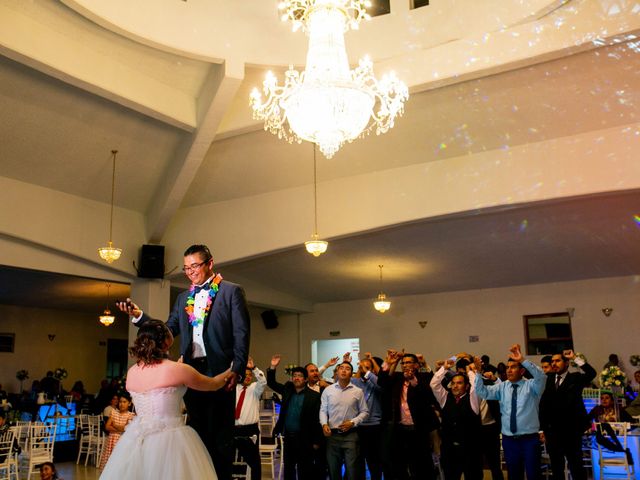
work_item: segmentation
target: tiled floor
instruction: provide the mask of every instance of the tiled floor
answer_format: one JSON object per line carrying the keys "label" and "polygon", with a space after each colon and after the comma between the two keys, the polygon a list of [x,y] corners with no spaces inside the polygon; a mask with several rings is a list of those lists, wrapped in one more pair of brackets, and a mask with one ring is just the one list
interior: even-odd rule
{"label": "tiled floor", "polygon": [[[76,462],[64,462],[62,463],[57,463],[56,467],[59,473],[59,477],[65,480],[99,480],[100,472],[101,471],[92,466],[76,465]],[[263,467],[262,478],[265,479],[271,478],[271,473],[268,467]],[[33,475],[32,479],[40,478]]]}
{"label": "tiled floor", "polygon": [[62,463],[57,463],[56,468],[61,479],[68,480],[97,480],[100,475],[100,471],[96,468],[92,466],[76,465],[76,462],[66,462]]}

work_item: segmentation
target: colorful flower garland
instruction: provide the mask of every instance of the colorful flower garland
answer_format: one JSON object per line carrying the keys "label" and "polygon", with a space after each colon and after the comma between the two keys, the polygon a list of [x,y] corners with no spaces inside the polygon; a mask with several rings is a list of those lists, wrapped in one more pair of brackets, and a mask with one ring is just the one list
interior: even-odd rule
{"label": "colorful flower garland", "polygon": [[223,278],[220,274],[216,274],[212,280],[211,285],[208,291],[208,296],[206,305],[200,316],[196,317],[194,313],[195,299],[195,291],[196,287],[195,285],[191,285],[187,299],[185,309],[188,316],[189,323],[193,326],[197,326],[203,324],[204,320],[209,312],[211,308],[214,299],[219,289],[219,285]]}

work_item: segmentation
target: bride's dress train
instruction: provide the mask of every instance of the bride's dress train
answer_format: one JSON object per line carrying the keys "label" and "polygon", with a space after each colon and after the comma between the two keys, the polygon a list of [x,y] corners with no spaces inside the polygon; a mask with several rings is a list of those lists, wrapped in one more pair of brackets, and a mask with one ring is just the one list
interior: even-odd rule
{"label": "bride's dress train", "polygon": [[217,479],[211,458],[195,430],[185,425],[180,410],[181,402],[186,386],[158,388],[142,393],[130,392],[136,409],[136,416],[129,424],[117,444],[100,478],[101,480],[178,479]]}

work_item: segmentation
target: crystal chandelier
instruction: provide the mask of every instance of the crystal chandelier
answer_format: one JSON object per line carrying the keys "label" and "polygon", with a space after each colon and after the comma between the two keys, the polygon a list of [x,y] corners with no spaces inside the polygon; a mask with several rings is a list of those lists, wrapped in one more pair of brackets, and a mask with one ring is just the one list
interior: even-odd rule
{"label": "crystal chandelier", "polygon": [[103,313],[99,318],[100,323],[107,327],[114,323],[116,317],[112,315],[111,312],[108,307],[109,301],[109,294],[110,284],[107,284],[107,306],[104,311]]}
{"label": "crystal chandelier", "polygon": [[390,309],[391,302],[387,300],[385,295],[382,290],[382,271],[383,265],[379,265],[380,273],[380,292],[377,297],[376,301],[373,302],[374,308],[381,313],[383,313]]}
{"label": "crystal chandelier", "polygon": [[305,247],[308,253],[312,254],[315,258],[326,252],[328,245],[328,241],[320,240],[317,231],[317,175],[316,154],[315,143],[313,146],[314,150],[313,154],[314,168],[314,232],[312,236],[312,240],[305,242]]}
{"label": "crystal chandelier", "polygon": [[408,87],[391,72],[378,81],[373,75],[373,63],[367,58],[361,59],[355,70],[350,70],[344,42],[344,33],[350,29],[357,29],[361,20],[370,18],[366,11],[370,4],[369,0],[283,0],[278,7],[283,11],[282,20],[292,20],[294,32],[301,28],[309,35],[306,71],[299,72],[291,66],[285,74],[284,86],[279,86],[275,77],[269,71],[263,83],[263,91],[266,97],[264,104],[261,93],[255,88],[251,94],[250,102],[254,118],[265,122],[264,129],[291,143],[305,140],[318,144],[321,151],[327,158],[331,158],[345,142],[350,142],[375,128],[376,134],[384,133],[393,127],[396,116],[403,113],[404,103],[408,98]]}
{"label": "crystal chandelier", "polygon": [[108,246],[99,248],[98,250],[99,256],[109,264],[119,259],[123,249],[113,247],[112,238],[113,215],[114,203],[115,179],[115,170],[116,156],[118,152],[117,150],[112,150],[113,165],[112,178],[111,207],[110,216],[109,239]]}

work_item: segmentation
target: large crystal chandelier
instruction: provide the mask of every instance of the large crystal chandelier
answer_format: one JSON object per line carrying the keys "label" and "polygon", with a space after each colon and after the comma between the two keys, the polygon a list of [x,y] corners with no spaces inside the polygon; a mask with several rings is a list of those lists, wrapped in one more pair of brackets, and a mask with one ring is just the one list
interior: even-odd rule
{"label": "large crystal chandelier", "polygon": [[258,89],[253,90],[250,101],[255,119],[264,120],[266,130],[290,142],[306,140],[318,144],[321,152],[330,159],[345,142],[350,142],[375,128],[376,134],[384,133],[394,126],[395,117],[403,113],[404,103],[408,98],[408,88],[391,72],[383,76],[379,82],[373,75],[373,63],[367,58],[361,59],[355,70],[350,70],[344,42],[344,33],[350,29],[357,29],[362,19],[370,19],[365,9],[370,6],[369,0],[284,0],[278,7],[283,11],[282,20],[292,20],[294,32],[301,27],[309,37],[306,70],[300,73],[291,66],[285,74],[285,85],[280,87],[270,71],[263,83],[263,91],[266,97],[265,103]]}

